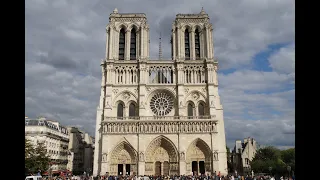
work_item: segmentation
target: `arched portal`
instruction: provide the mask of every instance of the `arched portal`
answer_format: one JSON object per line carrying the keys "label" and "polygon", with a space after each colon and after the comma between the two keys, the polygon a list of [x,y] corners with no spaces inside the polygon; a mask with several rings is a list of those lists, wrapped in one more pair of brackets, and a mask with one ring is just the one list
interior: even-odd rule
{"label": "arched portal", "polygon": [[206,142],[199,138],[197,138],[189,145],[186,156],[187,172],[192,172],[195,174],[199,174],[199,173],[203,174],[212,173],[212,154],[210,148],[207,144]]}
{"label": "arched portal", "polygon": [[145,175],[170,175],[179,174],[178,153],[177,149],[173,142],[165,136],[161,135],[156,138],[152,141],[151,142],[147,148],[146,152],[145,171]]}
{"label": "arched portal", "polygon": [[135,149],[126,141],[123,141],[117,145],[113,150],[110,157],[111,158],[110,165],[110,175],[115,175],[126,174],[130,175],[131,174],[137,174],[137,153]]}

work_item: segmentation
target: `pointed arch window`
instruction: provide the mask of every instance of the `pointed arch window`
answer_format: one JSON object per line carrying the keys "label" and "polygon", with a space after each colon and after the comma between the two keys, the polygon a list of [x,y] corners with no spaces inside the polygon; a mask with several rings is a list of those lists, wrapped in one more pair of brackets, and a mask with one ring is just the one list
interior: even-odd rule
{"label": "pointed arch window", "polygon": [[187,29],[185,29],[185,58],[186,60],[190,60],[190,43],[189,34],[189,30]]}
{"label": "pointed arch window", "polygon": [[130,60],[136,60],[136,32],[135,28],[132,28],[131,32],[130,45]]}
{"label": "pointed arch window", "polygon": [[119,36],[119,60],[124,60],[125,50],[125,31],[123,27],[120,31]]}
{"label": "pointed arch window", "polygon": [[201,103],[203,102],[199,103],[198,108],[198,115],[201,119],[204,115],[205,109],[204,110],[205,107],[203,103]]}
{"label": "pointed arch window", "polygon": [[117,117],[118,119],[122,119],[124,115],[124,106],[122,102],[120,102],[119,104],[118,102],[117,111]]}
{"label": "pointed arch window", "polygon": [[194,107],[192,103],[190,101],[188,104],[188,110],[187,108],[188,112],[188,118],[191,119],[194,115]]}
{"label": "pointed arch window", "polygon": [[200,59],[200,36],[199,31],[200,30],[196,29],[195,34],[195,54],[197,59]]}
{"label": "pointed arch window", "polygon": [[132,102],[129,106],[129,117],[132,118],[136,117],[136,105],[133,103]]}

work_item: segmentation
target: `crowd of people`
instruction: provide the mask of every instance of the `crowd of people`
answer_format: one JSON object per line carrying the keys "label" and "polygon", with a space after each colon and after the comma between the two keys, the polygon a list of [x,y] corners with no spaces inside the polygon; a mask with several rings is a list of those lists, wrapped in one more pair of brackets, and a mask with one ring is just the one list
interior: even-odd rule
{"label": "crowd of people", "polygon": [[210,176],[208,175],[194,176],[190,175],[174,176],[122,176],[109,176],[105,175],[107,176],[101,176],[93,177],[93,180],[295,180],[295,177],[286,177],[282,176],[278,177],[279,176],[262,175],[250,176],[249,175],[243,176],[237,175],[239,176],[233,175],[229,175],[225,176],[221,175],[214,175]]}
{"label": "crowd of people", "polygon": [[[191,175],[185,175],[157,176],[144,176],[128,175],[110,176],[106,174],[105,176],[97,176],[95,177],[86,175],[76,176],[53,176],[52,179],[55,180],[295,180],[295,176],[288,177],[282,176],[260,175],[251,176],[249,175],[244,176],[236,175],[232,174],[224,176],[219,174],[217,175],[204,175],[204,174],[197,176],[196,174],[195,176]],[[48,177],[44,177],[41,179],[48,179]]]}

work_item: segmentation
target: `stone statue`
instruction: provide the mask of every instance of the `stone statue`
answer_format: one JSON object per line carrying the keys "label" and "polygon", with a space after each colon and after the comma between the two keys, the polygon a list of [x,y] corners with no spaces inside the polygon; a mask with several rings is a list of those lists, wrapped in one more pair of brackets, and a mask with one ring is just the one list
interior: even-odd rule
{"label": "stone statue", "polygon": [[180,154],[180,160],[184,161],[185,159],[185,154],[186,153],[182,152]]}
{"label": "stone statue", "polygon": [[102,161],[105,162],[107,161],[107,153],[103,153],[102,156]]}
{"label": "stone statue", "polygon": [[218,159],[218,152],[216,150],[213,155],[213,159],[217,161]]}
{"label": "stone statue", "polygon": [[139,159],[140,161],[144,161],[144,156],[143,152],[140,152],[139,155]]}

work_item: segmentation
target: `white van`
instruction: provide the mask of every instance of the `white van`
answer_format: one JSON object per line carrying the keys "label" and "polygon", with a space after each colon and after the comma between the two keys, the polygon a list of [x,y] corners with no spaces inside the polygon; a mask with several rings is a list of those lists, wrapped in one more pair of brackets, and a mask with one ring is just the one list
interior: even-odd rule
{"label": "white van", "polygon": [[42,176],[36,176],[38,175],[34,176],[28,176],[24,179],[27,180],[42,180]]}

